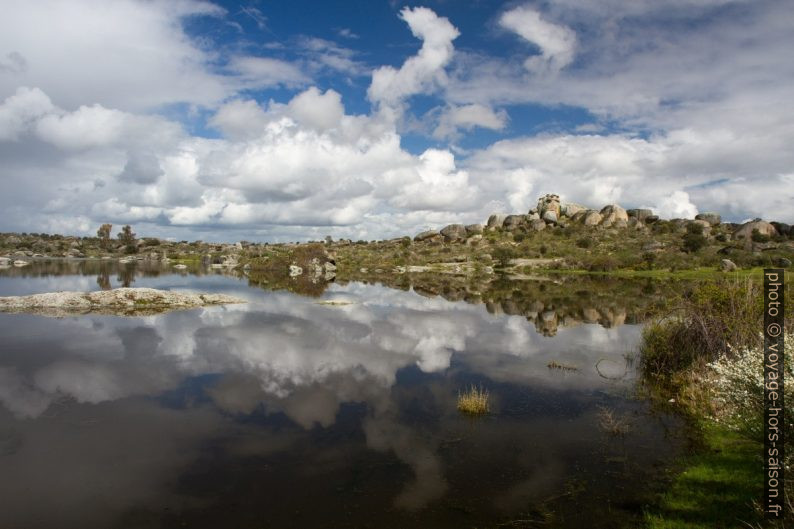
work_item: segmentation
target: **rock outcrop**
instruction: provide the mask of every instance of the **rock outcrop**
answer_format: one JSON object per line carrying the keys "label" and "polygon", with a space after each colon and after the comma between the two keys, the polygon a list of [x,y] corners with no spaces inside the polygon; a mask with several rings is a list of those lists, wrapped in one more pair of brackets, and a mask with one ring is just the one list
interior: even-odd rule
{"label": "rock outcrop", "polygon": [[439,232],[435,230],[428,230],[418,234],[414,237],[414,241],[421,242],[429,239],[436,238],[440,236]]}
{"label": "rock outcrop", "polygon": [[[420,233],[412,239],[417,242],[452,242],[466,240],[468,244],[474,236],[483,236],[486,231],[503,230],[516,233],[565,228],[575,224],[603,229],[628,229],[646,232],[658,231],[650,226],[662,220],[648,208],[635,208],[627,210],[617,204],[609,204],[598,210],[570,202],[562,203],[558,194],[546,194],[538,199],[536,207],[530,208],[527,214],[508,214],[498,213],[490,215],[485,225],[477,224],[466,225],[454,224],[447,226],[439,232],[430,230]],[[712,239],[726,240],[726,235],[735,225],[722,223],[721,216],[713,211],[697,214],[695,219],[670,219],[663,232],[684,234],[695,226],[702,228],[702,234]],[[754,251],[766,250],[758,245],[780,243],[757,238],[752,239],[754,229],[762,236],[772,237],[778,235],[788,238],[794,238],[794,226],[778,222],[771,223],[756,219],[735,229],[733,239],[746,239]]]}
{"label": "rock outcrop", "polygon": [[492,214],[489,218],[485,227],[489,230],[498,229],[502,227],[507,216],[507,214]]}
{"label": "rock outcrop", "polygon": [[717,213],[713,212],[706,212],[695,215],[695,219],[698,220],[707,221],[709,225],[717,225],[721,223],[721,215]]}
{"label": "rock outcrop", "polygon": [[470,236],[478,234],[482,234],[484,230],[482,224],[469,224],[471,225],[466,225],[465,228],[467,236]]}
{"label": "rock outcrop", "polygon": [[517,229],[525,225],[527,220],[526,215],[508,215],[505,219],[503,223],[503,227],[505,230],[512,231]]}
{"label": "rock outcrop", "polygon": [[582,224],[586,226],[593,226],[598,225],[602,222],[603,218],[601,214],[597,211],[593,210],[586,210],[582,216]]}
{"label": "rock outcrop", "polygon": [[653,215],[652,210],[648,209],[636,208],[627,210],[627,215],[628,213],[629,218],[634,218],[639,221],[643,222],[649,217]]}
{"label": "rock outcrop", "polygon": [[465,226],[461,224],[450,224],[443,228],[440,232],[444,238],[446,242],[448,242],[465,239],[467,234]]}
{"label": "rock outcrop", "polygon": [[608,227],[619,221],[623,221],[627,223],[629,217],[625,209],[615,204],[611,204],[604,207],[600,212],[602,218],[601,225]]}
{"label": "rock outcrop", "polygon": [[572,218],[573,216],[581,211],[589,209],[584,206],[576,203],[562,203],[561,205],[560,212],[561,216]]}
{"label": "rock outcrop", "polygon": [[733,233],[733,238],[736,240],[742,239],[751,240],[754,229],[757,230],[760,235],[772,237],[778,234],[777,229],[772,224],[759,219],[754,220],[743,224]]}
{"label": "rock outcrop", "polygon": [[61,292],[38,294],[24,296],[0,297],[0,312],[21,312],[38,314],[46,316],[60,317],[79,314],[101,314],[134,316],[156,314],[174,310],[187,309],[211,305],[245,303],[245,300],[222,294],[200,294],[161,290],[149,288],[120,288],[111,290],[92,292]]}
{"label": "rock outcrop", "polygon": [[557,219],[561,216],[561,205],[559,195],[553,194],[546,194],[538,200],[536,211],[542,218],[546,212],[553,211]]}

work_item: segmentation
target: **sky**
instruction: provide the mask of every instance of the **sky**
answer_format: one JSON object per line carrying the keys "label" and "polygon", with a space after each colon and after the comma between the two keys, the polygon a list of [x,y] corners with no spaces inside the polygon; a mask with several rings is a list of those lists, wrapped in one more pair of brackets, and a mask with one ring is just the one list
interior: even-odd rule
{"label": "sky", "polygon": [[794,12],[788,2],[757,0],[561,0],[510,2],[434,0],[416,4],[390,0],[212,2],[191,0],[0,0],[0,231],[93,235],[101,223],[131,224],[137,234],[182,240],[282,242],[325,238],[378,239],[412,234],[453,223],[484,222],[491,213],[526,213],[546,192],[597,209],[607,204],[650,208],[665,218],[691,218],[699,212],[716,211],[734,223],[756,217],[794,223],[794,60]]}

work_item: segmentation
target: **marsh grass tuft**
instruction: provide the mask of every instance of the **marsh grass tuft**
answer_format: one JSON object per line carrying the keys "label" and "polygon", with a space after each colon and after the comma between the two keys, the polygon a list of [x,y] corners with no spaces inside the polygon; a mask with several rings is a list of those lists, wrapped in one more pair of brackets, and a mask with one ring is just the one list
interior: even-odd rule
{"label": "marsh grass tuft", "polygon": [[612,436],[621,437],[629,433],[630,428],[628,421],[614,414],[609,408],[601,407],[598,412],[599,426],[607,433]]}
{"label": "marsh grass tuft", "polygon": [[457,400],[457,407],[459,411],[473,415],[479,415],[489,413],[489,391],[480,387],[472,385],[462,393],[459,392]]}

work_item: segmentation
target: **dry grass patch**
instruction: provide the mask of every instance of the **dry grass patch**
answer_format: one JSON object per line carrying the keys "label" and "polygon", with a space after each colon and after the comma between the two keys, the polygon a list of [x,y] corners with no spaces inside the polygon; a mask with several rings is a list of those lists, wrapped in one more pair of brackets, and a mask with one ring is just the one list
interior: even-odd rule
{"label": "dry grass patch", "polygon": [[601,407],[598,414],[599,424],[602,430],[612,436],[624,436],[629,433],[630,428],[628,421],[614,414],[613,411],[607,408]]}
{"label": "dry grass patch", "polygon": [[547,366],[550,369],[555,369],[563,371],[578,371],[578,367],[571,364],[561,363],[553,360],[548,363]]}
{"label": "dry grass patch", "polygon": [[489,412],[489,394],[488,390],[472,385],[465,391],[458,394],[457,405],[458,410],[464,413],[475,415],[485,414]]}

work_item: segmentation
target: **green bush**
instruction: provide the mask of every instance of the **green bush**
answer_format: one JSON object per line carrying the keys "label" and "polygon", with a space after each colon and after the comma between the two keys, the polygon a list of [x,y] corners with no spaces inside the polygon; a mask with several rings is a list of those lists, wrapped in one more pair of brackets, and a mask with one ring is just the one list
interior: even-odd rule
{"label": "green bush", "polygon": [[617,269],[619,265],[618,261],[614,257],[607,255],[600,255],[595,257],[588,263],[587,268],[589,271],[604,272],[608,272]]}
{"label": "green bush", "polygon": [[518,257],[518,250],[512,247],[506,246],[499,246],[492,251],[492,255],[493,259],[497,261],[502,267],[508,266],[509,260]]}
{"label": "green bush", "polygon": [[752,241],[760,243],[765,243],[770,241],[770,237],[768,235],[762,234],[760,233],[758,229],[753,229],[752,232],[751,237]]}
{"label": "green bush", "polygon": [[697,252],[701,249],[707,244],[707,240],[705,236],[700,233],[696,233],[688,230],[686,234],[683,237],[683,248],[686,252],[691,253]]}
{"label": "green bush", "polygon": [[593,242],[591,238],[581,238],[576,241],[576,245],[577,247],[586,249],[591,247]]}
{"label": "green bush", "polygon": [[669,317],[648,325],[643,332],[643,342],[641,348],[643,370],[645,374],[660,377],[670,377],[698,362],[709,362],[729,352],[732,347],[741,348],[757,346],[759,328],[762,329],[763,317],[762,297],[759,285],[749,280],[726,280],[700,284],[693,290],[684,294],[673,303],[673,310]]}

